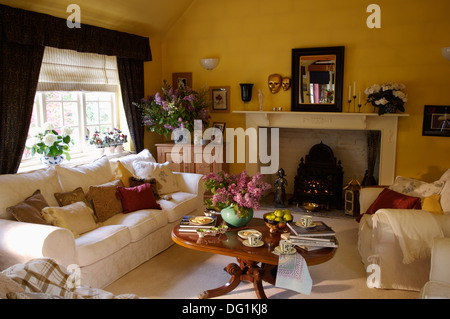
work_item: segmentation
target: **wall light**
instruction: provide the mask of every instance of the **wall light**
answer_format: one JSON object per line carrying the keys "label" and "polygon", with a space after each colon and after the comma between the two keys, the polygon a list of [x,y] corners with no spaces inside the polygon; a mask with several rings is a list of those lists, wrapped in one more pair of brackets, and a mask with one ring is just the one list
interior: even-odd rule
{"label": "wall light", "polygon": [[201,59],[201,65],[207,70],[212,70],[218,65],[219,59],[217,58],[203,58],[205,59]]}
{"label": "wall light", "polygon": [[447,59],[448,60],[450,60],[450,47],[443,47],[441,50],[443,57]]}

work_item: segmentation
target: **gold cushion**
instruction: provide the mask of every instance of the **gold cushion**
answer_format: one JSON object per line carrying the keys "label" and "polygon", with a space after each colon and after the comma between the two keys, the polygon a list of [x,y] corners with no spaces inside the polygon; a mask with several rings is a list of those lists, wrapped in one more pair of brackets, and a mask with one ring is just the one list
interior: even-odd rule
{"label": "gold cushion", "polygon": [[440,203],[440,195],[433,195],[428,197],[422,198],[422,210],[424,210],[434,214],[440,215],[444,214]]}
{"label": "gold cushion", "polygon": [[124,185],[124,187],[129,188],[130,186],[130,177],[134,176],[133,175],[120,161],[117,161],[117,163],[114,168],[114,171],[115,179],[120,179]]}

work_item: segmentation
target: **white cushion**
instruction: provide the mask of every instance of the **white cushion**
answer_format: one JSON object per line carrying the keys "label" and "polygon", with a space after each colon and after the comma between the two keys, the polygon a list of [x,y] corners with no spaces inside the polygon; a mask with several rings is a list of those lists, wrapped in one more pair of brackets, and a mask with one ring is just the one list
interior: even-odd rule
{"label": "white cushion", "polygon": [[149,234],[164,226],[168,224],[168,216],[166,212],[162,210],[152,209],[143,209],[145,210],[140,210],[126,214],[121,213],[113,216],[104,222],[103,225],[121,225],[125,226],[129,229],[131,237],[131,242],[135,242],[143,238]]}
{"label": "white cushion", "polygon": [[394,182],[395,183],[388,188],[392,190],[399,193],[410,196],[423,198],[438,194],[440,194],[445,182],[443,181],[437,181],[430,183],[414,179],[404,177],[400,176],[397,176]]}
{"label": "white cushion", "polygon": [[178,192],[171,194],[172,199],[168,200],[159,200],[158,202],[167,215],[169,223],[174,222],[180,219],[185,215],[190,214],[195,210],[198,209],[199,200],[196,194],[187,193],[183,192]]}
{"label": "white cushion", "polygon": [[441,192],[440,202],[443,210],[444,214],[450,214],[450,169],[449,169],[441,176],[440,181],[445,181],[445,184]]}
{"label": "white cushion", "polygon": [[75,167],[57,166],[56,169],[60,182],[64,192],[71,191],[81,186],[85,194],[88,190],[88,187],[92,185],[100,185],[112,181],[114,177],[110,162],[107,157],[103,157],[91,163],[80,165]]}
{"label": "white cushion", "polygon": [[158,191],[160,195],[168,194],[176,192],[179,190],[176,177],[173,173],[169,161],[162,164],[158,163],[149,162],[141,161],[134,161],[133,166],[134,170],[137,177],[145,179],[156,178],[158,185]]}
{"label": "white cushion", "polygon": [[0,175],[0,218],[14,220],[13,216],[9,213],[6,212],[6,208],[18,204],[28,197],[32,195],[35,191],[39,189],[49,205],[54,206],[59,206],[53,194],[62,191],[55,168],[51,167],[50,168],[38,170],[31,172],[25,173]]}
{"label": "white cushion", "polygon": [[126,226],[118,225],[109,225],[107,226],[102,226],[94,230],[84,234],[75,240],[77,249],[77,263],[80,267],[90,265],[116,252],[130,243],[130,233]]}
{"label": "white cushion", "polygon": [[120,161],[125,167],[129,171],[133,174],[135,174],[134,169],[132,163],[135,161],[141,161],[156,162],[155,158],[152,155],[148,149],[144,149],[144,150],[137,154],[132,154],[120,157],[110,159],[110,160],[113,170],[115,169],[118,161]]}
{"label": "white cushion", "polygon": [[80,234],[90,231],[96,228],[97,226],[96,222],[95,222],[93,210],[87,206],[85,202],[80,201],[61,207],[48,207],[44,208],[41,212],[44,219],[52,225],[68,229],[73,233],[76,238],[80,236]]}

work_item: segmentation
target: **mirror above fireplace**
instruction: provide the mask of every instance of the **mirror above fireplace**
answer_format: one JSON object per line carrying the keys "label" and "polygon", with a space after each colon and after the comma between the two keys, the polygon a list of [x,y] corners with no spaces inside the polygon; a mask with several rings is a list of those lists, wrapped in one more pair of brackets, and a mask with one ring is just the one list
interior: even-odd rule
{"label": "mirror above fireplace", "polygon": [[317,112],[342,112],[344,56],[344,46],[337,47],[301,48],[292,50],[292,100],[291,111]]}

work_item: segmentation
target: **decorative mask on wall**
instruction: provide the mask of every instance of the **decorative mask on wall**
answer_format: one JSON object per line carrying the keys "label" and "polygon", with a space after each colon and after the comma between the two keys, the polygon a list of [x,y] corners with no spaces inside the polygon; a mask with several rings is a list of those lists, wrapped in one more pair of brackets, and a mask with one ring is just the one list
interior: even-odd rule
{"label": "decorative mask on wall", "polygon": [[272,94],[278,93],[281,88],[282,80],[282,76],[279,74],[270,74],[268,78],[268,85],[270,90]]}
{"label": "decorative mask on wall", "polygon": [[291,86],[291,78],[289,77],[284,77],[282,80],[282,89],[285,91],[289,90]]}

